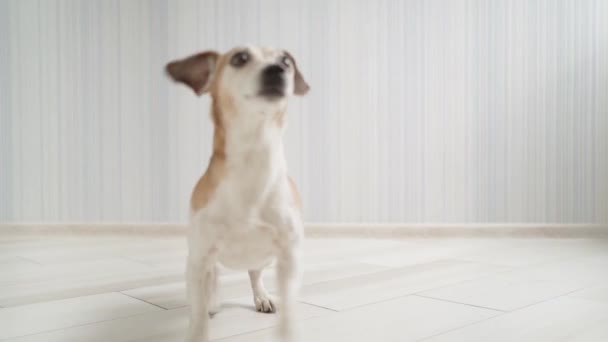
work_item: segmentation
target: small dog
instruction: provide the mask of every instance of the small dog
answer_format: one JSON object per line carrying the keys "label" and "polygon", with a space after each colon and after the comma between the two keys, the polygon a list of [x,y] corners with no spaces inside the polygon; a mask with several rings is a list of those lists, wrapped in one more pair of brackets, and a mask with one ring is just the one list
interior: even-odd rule
{"label": "small dog", "polygon": [[166,71],[173,80],[187,85],[199,96],[209,91],[212,99],[211,115],[214,126],[213,152],[207,169],[196,185],[191,198],[190,229],[188,238],[187,287],[191,310],[188,341],[207,342],[209,338],[208,323],[209,315],[218,309],[216,294],[219,263],[227,267],[248,270],[256,309],[262,312],[276,312],[277,304],[266,292],[262,279],[262,270],[275,261],[277,265],[278,293],[280,298],[279,319],[279,332],[282,339],[289,339],[294,296],[299,281],[298,262],[299,246],[303,237],[300,199],[294,182],[288,177],[282,137],[288,97],[293,94],[304,95],[309,89],[292,55],[285,51],[251,46],[235,48],[223,54],[213,51],[207,51],[167,64]]}

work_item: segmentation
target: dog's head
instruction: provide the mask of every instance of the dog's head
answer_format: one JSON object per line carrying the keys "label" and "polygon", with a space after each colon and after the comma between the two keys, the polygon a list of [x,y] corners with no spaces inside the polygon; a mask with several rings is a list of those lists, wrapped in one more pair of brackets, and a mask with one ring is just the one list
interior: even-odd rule
{"label": "dog's head", "polygon": [[235,48],[223,54],[212,51],[207,51],[167,64],[166,71],[171,78],[188,86],[199,96],[209,91],[214,98],[219,98],[232,103],[247,104],[254,102],[268,104],[284,103],[287,97],[292,94],[303,95],[307,93],[309,88],[298,68],[295,60],[292,55],[285,51],[251,46]]}

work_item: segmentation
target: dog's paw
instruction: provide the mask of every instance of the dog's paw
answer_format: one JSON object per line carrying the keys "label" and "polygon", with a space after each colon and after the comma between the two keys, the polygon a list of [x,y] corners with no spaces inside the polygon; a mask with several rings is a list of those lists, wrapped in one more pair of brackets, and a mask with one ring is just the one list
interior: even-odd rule
{"label": "dog's paw", "polygon": [[209,307],[208,313],[210,318],[211,318],[215,315],[220,312],[220,306],[218,305],[219,306],[214,306],[210,308]]}
{"label": "dog's paw", "polygon": [[268,295],[255,295],[254,297],[254,301],[256,309],[258,312],[269,313],[275,313],[276,311],[276,300],[270,296]]}
{"label": "dog's paw", "polygon": [[211,318],[216,314],[220,312],[221,308],[221,304],[218,297],[216,293],[213,293],[209,301],[208,312],[210,318]]}

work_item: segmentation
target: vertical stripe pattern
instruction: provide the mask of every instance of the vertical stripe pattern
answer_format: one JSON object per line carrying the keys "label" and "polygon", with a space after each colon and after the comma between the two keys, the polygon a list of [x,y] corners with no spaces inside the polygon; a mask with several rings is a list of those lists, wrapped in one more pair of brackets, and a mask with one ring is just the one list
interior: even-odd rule
{"label": "vertical stripe pattern", "polygon": [[516,0],[512,1],[446,0],[256,0],[133,0],[0,0],[0,222],[185,222],[190,191],[204,169],[211,150],[212,128],[208,117],[209,97],[196,98],[191,92],[168,81],[162,72],[165,62],[204,49],[224,50],[243,43],[281,47],[292,51],[313,89],[308,96],[292,100],[285,139],[289,169],[301,188],[308,222],[523,222],[582,223],[608,222],[608,1],[596,0]]}

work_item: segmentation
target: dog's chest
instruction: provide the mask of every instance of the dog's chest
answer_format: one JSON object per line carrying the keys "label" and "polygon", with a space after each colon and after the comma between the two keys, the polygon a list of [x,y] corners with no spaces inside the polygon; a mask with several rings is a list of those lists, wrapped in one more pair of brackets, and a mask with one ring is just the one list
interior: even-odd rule
{"label": "dog's chest", "polygon": [[269,226],[252,222],[248,222],[247,227],[235,227],[227,234],[222,239],[222,248],[218,256],[218,261],[226,267],[237,269],[260,269],[272,262],[277,252],[278,244],[278,236],[274,227]]}
{"label": "dog's chest", "polygon": [[251,210],[259,209],[266,201],[269,194],[281,185],[280,180],[285,173],[285,162],[279,130],[263,127],[260,132],[253,133],[246,129],[234,129],[227,142],[227,173],[222,185],[223,189],[219,196],[219,200],[223,199],[229,201],[228,210],[232,216],[241,214],[246,216],[250,214]]}
{"label": "dog's chest", "polygon": [[266,154],[252,154],[243,157],[240,161],[232,163],[228,166],[228,173],[225,184],[226,190],[238,197],[235,203],[239,203],[245,209],[259,206],[268,192],[275,184],[279,171],[277,168],[278,162],[273,157]]}
{"label": "dog's chest", "polygon": [[226,140],[226,173],[206,210],[206,217],[212,217],[214,222],[222,223],[217,227],[221,230],[217,236],[221,239],[221,250],[218,256],[218,261],[228,267],[240,269],[254,269],[266,266],[275,257],[281,236],[280,230],[284,228],[281,220],[288,205],[287,196],[289,192],[286,174],[286,166],[280,134],[280,130],[262,126],[262,131],[254,132],[250,129],[239,130],[233,126]]}

